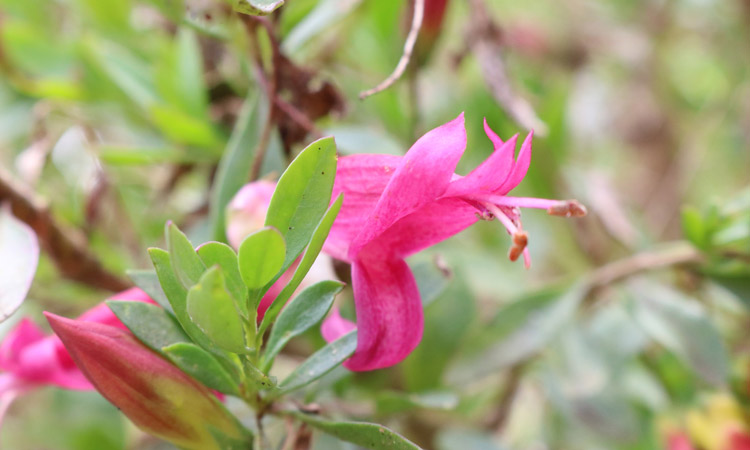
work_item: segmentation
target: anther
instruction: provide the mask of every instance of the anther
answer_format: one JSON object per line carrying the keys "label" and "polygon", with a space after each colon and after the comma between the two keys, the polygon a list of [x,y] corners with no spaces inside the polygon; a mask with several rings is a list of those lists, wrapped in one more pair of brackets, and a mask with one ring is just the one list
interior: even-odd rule
{"label": "anther", "polygon": [[524,230],[519,230],[514,232],[512,236],[512,245],[509,251],[508,256],[511,261],[515,262],[520,256],[523,252],[527,245],[528,241],[528,235]]}
{"label": "anther", "polygon": [[556,216],[569,217],[581,217],[587,215],[587,209],[581,204],[575,200],[567,200],[565,201],[561,201],[557,204],[548,208],[547,211],[548,214]]}

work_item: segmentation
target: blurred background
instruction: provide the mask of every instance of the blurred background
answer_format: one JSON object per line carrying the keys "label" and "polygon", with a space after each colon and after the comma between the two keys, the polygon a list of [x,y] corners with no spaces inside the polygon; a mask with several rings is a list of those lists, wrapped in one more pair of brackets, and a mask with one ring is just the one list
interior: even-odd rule
{"label": "blurred background", "polygon": [[[309,389],[303,400],[318,403],[328,412],[386,424],[427,449],[749,449],[750,295],[750,3],[746,0],[628,0],[586,1],[426,0],[425,17],[416,49],[405,75],[390,88],[361,101],[358,94],[385,79],[400,59],[414,6],[405,0],[289,0],[272,15],[258,19],[240,16],[221,0],[0,0],[0,201],[11,203],[17,216],[30,223],[42,240],[42,258],[27,301],[15,317],[0,326],[5,333],[24,314],[42,325],[41,310],[73,316],[130,284],[124,270],[150,267],[146,247],[161,246],[164,222],[172,219],[198,243],[216,237],[208,219],[224,213],[211,194],[221,156],[262,147],[266,157],[254,159],[248,178],[275,178],[299,150],[319,136],[335,135],[340,153],[404,153],[420,135],[465,111],[469,142],[458,171],[464,175],[493,151],[481,125],[484,117],[503,139],[535,130],[531,170],[514,195],[578,200],[590,209],[586,218],[565,220],[534,211],[523,213],[533,263],[530,271],[506,258],[510,240],[498,222],[485,222],[411,259],[427,306],[424,342],[405,363],[384,371],[354,374],[340,368]],[[141,435],[96,393],[77,393],[48,388],[29,393],[13,405],[0,430],[0,444],[9,449],[81,449],[168,448]],[[323,343],[317,330],[295,343],[288,365]],[[315,434],[314,449],[350,449]]]}

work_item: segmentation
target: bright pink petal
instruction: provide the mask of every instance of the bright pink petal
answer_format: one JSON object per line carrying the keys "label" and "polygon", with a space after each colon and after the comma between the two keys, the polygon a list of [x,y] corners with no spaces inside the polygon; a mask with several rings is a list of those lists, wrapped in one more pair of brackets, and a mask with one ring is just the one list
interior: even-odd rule
{"label": "bright pink petal", "polygon": [[403,158],[383,192],[377,204],[365,222],[365,226],[350,246],[349,255],[351,260],[366,245],[398,220],[432,202],[444,194],[453,175],[456,166],[466,146],[466,133],[464,125],[464,115],[460,114],[456,119],[428,132],[415,143]]}
{"label": "bright pink petal", "polygon": [[353,155],[339,159],[333,190],[332,199],[337,198],[340,193],[344,194],[342,207],[326,240],[324,250],[330,255],[337,259],[348,261],[349,245],[362,230],[368,217],[372,212],[403,157],[392,155]]}
{"label": "bright pink petal", "polygon": [[[101,323],[105,325],[114,326],[124,329],[124,326],[109,308],[106,303],[102,302],[80,315],[77,320]],[[109,300],[124,301],[137,301],[156,304],[145,292],[138,288],[131,288],[109,297]]]}
{"label": "bright pink petal", "polygon": [[328,342],[332,342],[357,328],[355,324],[341,316],[338,308],[334,307],[328,317],[323,322],[321,328],[321,333],[324,339]]}
{"label": "bright pink petal", "polygon": [[373,244],[388,250],[389,255],[399,258],[404,258],[442,241],[464,230],[478,220],[476,207],[459,198],[442,198],[401,219],[386,230],[383,234],[373,241]]}
{"label": "bright pink petal", "polygon": [[69,389],[82,390],[89,390],[93,388],[86,378],[77,368],[70,358],[67,352],[63,349],[65,358],[60,359],[59,339],[55,336],[50,336],[27,347],[19,354],[19,367],[13,373],[25,380],[42,385],[49,384]]}
{"label": "bright pink petal", "polygon": [[20,321],[6,336],[0,346],[0,369],[7,371],[12,371],[16,369],[19,364],[19,356],[23,349],[30,345],[45,338],[44,332],[30,320],[25,318]]}
{"label": "bright pink petal", "polygon": [[358,338],[357,349],[351,358],[344,363],[345,367],[355,371],[365,371],[388,367],[402,361],[418,344],[421,339],[423,330],[423,314],[420,296],[414,276],[406,263],[401,259],[385,259],[380,251],[368,247],[361,252],[358,259],[352,264],[352,279],[357,317]]}
{"label": "bright pink petal", "polygon": [[495,192],[498,194],[506,194],[516,187],[522,180],[525,176],[530,165],[532,148],[533,130],[527,136],[522,145],[515,163],[507,180]]}
{"label": "bright pink petal", "polygon": [[483,162],[467,175],[452,182],[446,191],[445,196],[460,196],[480,191],[493,192],[501,187],[510,176],[514,161],[513,161],[517,139],[516,135],[499,147],[495,147],[495,151]]}

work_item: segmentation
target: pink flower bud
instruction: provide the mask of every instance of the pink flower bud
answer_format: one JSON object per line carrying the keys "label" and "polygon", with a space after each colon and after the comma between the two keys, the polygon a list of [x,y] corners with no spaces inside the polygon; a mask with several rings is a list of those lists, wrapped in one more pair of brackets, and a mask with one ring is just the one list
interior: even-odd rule
{"label": "pink flower bud", "polygon": [[275,183],[270,181],[256,181],[243,186],[237,193],[228,206],[227,211],[227,226],[226,233],[230,245],[237,249],[246,236],[260,229],[264,226],[266,215],[275,187]]}
{"label": "pink flower bud", "polygon": [[209,389],[186,374],[157,353],[147,348],[130,333],[119,328],[91,322],[77,321],[45,313],[52,328],[60,338],[78,367],[101,394],[117,407],[136,425],[144,431],[169,441],[184,449],[220,449],[213,433],[222,433],[226,438],[241,441],[248,437],[247,431],[224,408]]}

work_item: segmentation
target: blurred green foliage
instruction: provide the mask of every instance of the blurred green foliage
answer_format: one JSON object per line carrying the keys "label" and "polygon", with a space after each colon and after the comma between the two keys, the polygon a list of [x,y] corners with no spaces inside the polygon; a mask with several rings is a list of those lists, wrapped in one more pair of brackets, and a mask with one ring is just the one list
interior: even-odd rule
{"label": "blurred green foliage", "polygon": [[[335,416],[382,422],[425,448],[477,450],[511,448],[660,449],[669,430],[693,430],[685,417],[719,392],[748,407],[748,321],[750,289],[750,4],[744,0],[709,0],[570,2],[484,1],[502,36],[502,56],[513,91],[530,103],[549,131],[535,135],[531,170],[514,195],[579,199],[591,212],[585,220],[565,221],[532,211],[523,217],[534,265],[529,272],[505,259],[510,240],[496,222],[483,222],[411,260],[426,300],[426,329],[421,346],[400,366],[373,373],[352,373],[338,367],[298,398],[320,404]],[[470,43],[474,2],[450,1],[442,32],[430,59],[387,90],[361,102],[356,95],[385,79],[400,57],[408,20],[407,2],[392,0],[290,0],[266,20],[293,66],[309,71],[312,88],[329,81],[344,103],[311,118],[316,130],[297,140],[280,120],[263,136],[269,115],[267,90],[276,62],[274,44],[259,25],[249,26],[223,2],[190,0],[0,0],[0,164],[47,202],[56,221],[77,231],[109,272],[151,268],[146,247],[164,246],[163,223],[174,219],[196,243],[223,236],[223,208],[250,174],[258,146],[267,149],[256,176],[276,178],[293,156],[319,134],[333,134],[342,153],[403,153],[420,134],[466,111],[469,144],[458,173],[467,173],[493,150],[482,129],[482,117],[505,139],[526,131],[491,93]],[[0,444],[12,449],[85,449],[164,448],[136,432],[98,395],[43,389],[15,402],[3,425]],[[23,312],[39,320],[42,309],[73,316],[109,294],[63,278],[45,252]],[[296,360],[324,345],[316,329],[292,340],[292,352],[277,356],[278,374],[290,374]],[[630,256],[646,254],[656,262],[684,239],[693,246],[684,262],[640,267]],[[594,286],[604,265],[627,260],[636,266],[627,281]],[[315,431],[313,449],[354,449]],[[304,96],[286,86],[280,97],[305,112]],[[279,423],[268,425],[269,438],[280,438],[288,431]],[[299,69],[287,69],[292,84],[302,83]],[[350,291],[344,291],[343,313],[351,312]]]}

